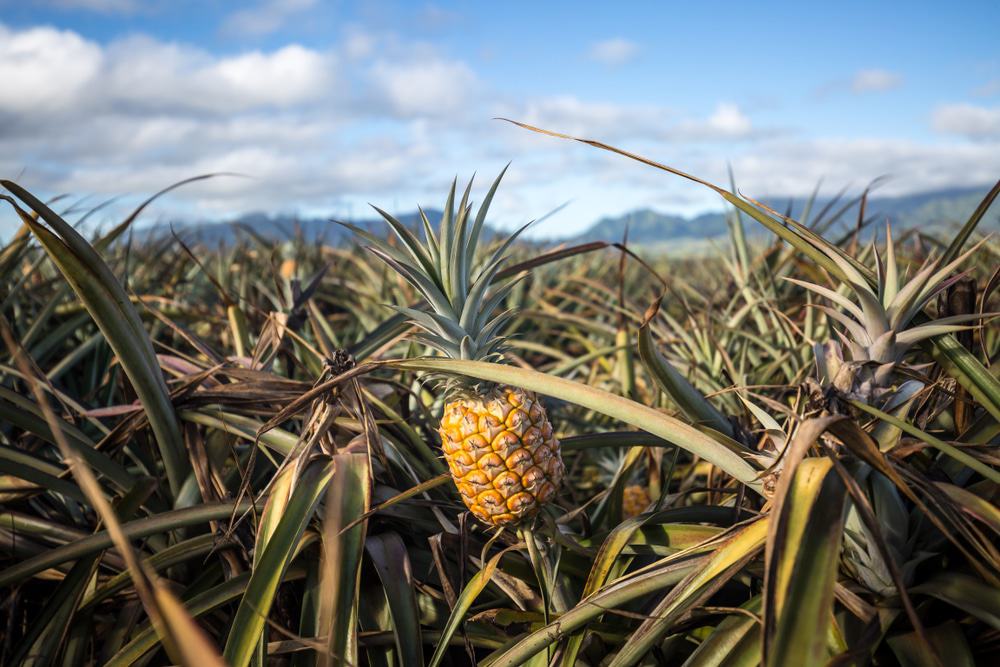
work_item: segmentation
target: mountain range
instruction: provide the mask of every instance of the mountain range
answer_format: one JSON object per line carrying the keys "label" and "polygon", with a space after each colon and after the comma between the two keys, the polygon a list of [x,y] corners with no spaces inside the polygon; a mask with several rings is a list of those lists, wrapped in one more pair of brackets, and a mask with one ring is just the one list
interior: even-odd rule
{"label": "mountain range", "polygon": [[[715,238],[728,233],[727,214],[723,212],[711,212],[689,217],[660,213],[650,209],[640,209],[622,216],[602,218],[571,240],[579,242],[596,240],[607,241],[620,241],[627,224],[629,243],[653,244],[674,241],[695,241]],[[957,188],[893,197],[872,196],[866,201],[864,219],[873,223],[889,220],[895,230],[918,228],[927,230],[963,223],[969,218],[989,190],[989,186],[975,188]],[[778,212],[800,221],[823,223],[837,217],[834,228],[851,229],[858,222],[859,198],[843,197],[839,198],[819,197],[810,205],[806,198],[764,198],[764,203]],[[994,229],[1000,222],[1000,207],[995,207],[981,223],[980,229]],[[746,226],[748,233],[766,233],[763,228],[748,221]]]}
{"label": "mountain range", "polygon": [[[571,236],[554,234],[550,240],[577,243],[591,241],[621,241],[627,224],[629,243],[645,245],[671,244],[679,247],[720,237],[727,233],[727,213],[720,211],[684,216],[660,212],[647,208],[633,211],[624,215],[599,219],[582,232]],[[916,228],[928,230],[965,222],[989,190],[989,186],[973,188],[953,188],[893,197],[872,196],[866,201],[865,219],[874,222],[890,220],[896,230]],[[251,213],[230,221],[189,223],[173,227],[184,240],[212,245],[232,243],[240,234],[252,234],[270,241],[282,241],[300,235],[307,241],[340,244],[350,232],[330,220],[261,213]],[[840,212],[838,224],[842,230],[853,227],[858,217],[858,197],[818,197],[809,205],[807,198],[763,198],[765,204],[798,220],[806,217],[812,221],[828,220]],[[979,225],[982,230],[996,229],[1000,223],[1000,207],[995,207]],[[381,235],[386,227],[380,219],[366,219],[353,222],[360,227]],[[400,221],[413,228],[420,226],[418,212],[396,216]],[[162,227],[146,227],[143,235],[156,236],[165,232]],[[747,229],[750,234],[763,233],[763,228],[748,222]],[[442,212],[431,209],[426,213],[435,224]]]}

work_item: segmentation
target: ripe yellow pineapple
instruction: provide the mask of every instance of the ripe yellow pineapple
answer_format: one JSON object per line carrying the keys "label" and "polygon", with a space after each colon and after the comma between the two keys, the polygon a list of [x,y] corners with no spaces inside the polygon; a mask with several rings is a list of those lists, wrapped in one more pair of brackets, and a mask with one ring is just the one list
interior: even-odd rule
{"label": "ripe yellow pineapple", "polygon": [[[423,309],[396,307],[423,331],[413,338],[455,359],[501,362],[505,343],[502,328],[514,313],[509,310],[497,313],[515,281],[511,279],[495,280],[510,247],[524,228],[509,236],[499,248],[481,262],[476,254],[488,207],[504,173],[499,174],[472,222],[469,202],[470,182],[455,213],[455,183],[452,187],[436,235],[427,217],[422,214],[424,237],[422,242],[411,230],[390,215],[376,208],[394,230],[400,245],[392,245],[353,225],[346,225],[370,244],[369,249],[421,292],[426,303]],[[439,429],[444,455],[455,483],[466,506],[481,521],[496,526],[516,523],[537,513],[557,492],[564,474],[559,445],[544,408],[533,393],[516,388],[450,376],[444,384],[447,400]]]}
{"label": "ripe yellow pineapple", "polygon": [[446,406],[439,430],[445,455],[453,478],[465,504],[478,519],[494,525],[507,524],[532,515],[554,496],[564,474],[558,443],[544,409],[532,393],[509,387],[498,387],[489,397],[454,400]]}

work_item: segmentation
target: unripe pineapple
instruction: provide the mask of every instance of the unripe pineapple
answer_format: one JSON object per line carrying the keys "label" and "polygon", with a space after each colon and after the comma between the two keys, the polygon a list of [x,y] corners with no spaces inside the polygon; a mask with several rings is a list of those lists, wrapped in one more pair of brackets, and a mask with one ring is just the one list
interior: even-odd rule
{"label": "unripe pineapple", "polygon": [[[346,225],[371,244],[368,248],[423,294],[425,308],[396,307],[423,331],[413,338],[455,359],[501,362],[505,343],[502,329],[514,312],[497,312],[516,279],[494,280],[504,263],[508,249],[524,228],[517,231],[484,261],[477,261],[476,252],[489,204],[504,173],[500,173],[472,222],[469,202],[470,181],[456,213],[454,209],[455,187],[453,183],[436,236],[423,213],[424,241],[390,215],[376,208],[395,232],[400,245],[392,245],[352,225]],[[455,484],[466,506],[482,522],[496,526],[511,524],[532,516],[556,495],[564,474],[559,445],[544,408],[533,393],[516,388],[450,376],[444,384],[446,403],[439,428],[444,454]]]}
{"label": "unripe pineapple", "polygon": [[842,329],[836,332],[840,339],[814,343],[818,381],[843,395],[879,407],[891,406],[894,410],[905,400],[914,396],[923,386],[922,382],[906,378],[917,373],[900,373],[899,370],[919,370],[908,366],[905,359],[908,351],[920,341],[944,334],[966,331],[975,327],[965,324],[996,313],[966,313],[915,324],[931,301],[965,275],[956,271],[978,248],[980,243],[948,263],[942,258],[928,258],[910,279],[898,270],[890,227],[886,226],[885,261],[873,241],[872,252],[876,261],[876,286],[870,286],[861,273],[842,257],[837,247],[818,248],[839,266],[849,280],[841,286],[855,299],[839,291],[791,278],[785,278],[827,299],[839,308],[816,306]]}
{"label": "unripe pineapple", "polygon": [[[898,271],[891,231],[887,224],[884,261],[874,241],[871,247],[875,260],[875,285],[871,285],[835,246],[818,246],[841,270],[848,280],[836,290],[791,278],[787,279],[829,300],[836,307],[816,306],[826,313],[839,340],[817,341],[814,345],[817,378],[806,383],[815,402],[831,412],[851,412],[853,408],[839,399],[856,400],[904,419],[925,387],[920,365],[912,365],[907,358],[910,349],[919,342],[945,334],[964,332],[976,328],[966,323],[992,318],[998,314],[967,312],[930,319],[924,308],[937,297],[964,279],[965,273],[957,272],[962,263],[975,253],[983,241],[954,259],[948,255],[927,259],[911,277]],[[870,431],[881,450],[887,452],[899,443],[903,431],[886,421],[881,421]]]}

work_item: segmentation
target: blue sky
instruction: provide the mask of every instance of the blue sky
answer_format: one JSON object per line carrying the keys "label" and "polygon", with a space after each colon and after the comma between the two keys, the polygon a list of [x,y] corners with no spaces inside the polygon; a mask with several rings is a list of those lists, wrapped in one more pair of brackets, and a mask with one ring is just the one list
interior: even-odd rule
{"label": "blue sky", "polygon": [[509,160],[514,165],[494,209],[500,225],[514,225],[570,203],[538,228],[538,234],[578,231],[599,217],[644,207],[687,214],[721,206],[713,195],[692,185],[588,148],[535,135],[492,119],[499,115],[606,141],[723,183],[731,163],[741,190],[752,196],[805,194],[822,178],[828,193],[888,174],[882,193],[897,194],[944,187],[988,185],[1000,175],[1000,3],[768,3],[520,3],[320,2],[316,0],[264,0],[252,3],[116,0],[43,0],[29,3],[0,1],[0,129],[0,173],[44,194],[68,192],[97,202],[121,194],[125,203],[185,177],[210,171],[234,171],[249,178],[223,178],[179,191],[161,202],[146,220],[223,217],[254,210],[351,217],[363,215],[366,201],[400,211],[439,203],[451,178],[478,172],[481,186]]}

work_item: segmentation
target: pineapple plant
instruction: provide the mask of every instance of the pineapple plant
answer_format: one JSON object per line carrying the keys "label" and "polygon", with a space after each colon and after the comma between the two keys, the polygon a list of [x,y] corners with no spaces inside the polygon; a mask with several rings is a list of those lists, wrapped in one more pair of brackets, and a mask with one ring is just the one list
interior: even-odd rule
{"label": "pineapple plant", "polygon": [[[979,248],[978,244],[950,262],[929,257],[909,280],[898,269],[891,232],[887,226],[884,260],[873,242],[871,249],[876,261],[876,286],[871,288],[860,273],[834,248],[821,248],[849,279],[839,291],[792,278],[785,278],[840,307],[815,306],[840,326],[835,332],[840,341],[831,340],[814,343],[817,377],[820,384],[848,398],[893,411],[904,405],[926,384],[918,379],[920,367],[907,364],[906,356],[912,347],[921,341],[945,334],[973,329],[968,323],[994,314],[976,313],[942,317],[922,323],[917,322],[927,305],[967,274],[955,271]],[[853,301],[844,291],[855,296]]]}
{"label": "pineapple plant", "polygon": [[[860,402],[900,418],[906,418],[919,394],[927,387],[923,374],[929,364],[911,364],[907,355],[916,344],[939,335],[969,331],[976,320],[993,317],[996,313],[971,313],[930,317],[924,309],[969,274],[959,267],[981,247],[981,242],[949,262],[943,257],[928,257],[909,279],[898,267],[891,230],[887,224],[884,257],[873,240],[870,251],[875,261],[873,286],[833,246],[823,247],[825,253],[848,277],[838,290],[791,278],[785,278],[838,307],[816,306],[839,326],[833,330],[839,339],[814,343],[816,374],[815,388],[839,398]],[[902,495],[886,477],[861,462],[852,466],[856,480],[872,500],[872,510],[894,561],[900,565],[902,580],[908,584],[917,565],[928,555],[918,549],[916,537],[910,534],[910,522]],[[846,514],[844,541],[844,567],[869,589],[888,596],[897,593],[889,565],[854,506]],[[902,431],[889,423],[879,422],[870,427],[870,434],[884,452],[898,445]],[[841,410],[846,406],[833,404],[830,409]]]}
{"label": "pineapple plant", "polygon": [[[502,330],[515,311],[500,309],[517,278],[496,279],[507,258],[507,251],[526,226],[509,235],[485,260],[477,255],[487,211],[504,172],[500,173],[473,219],[470,201],[471,179],[455,211],[455,182],[452,186],[436,234],[422,210],[423,240],[391,215],[375,207],[393,230],[398,246],[351,225],[345,225],[369,243],[369,250],[412,285],[423,296],[423,308],[395,307],[420,331],[413,339],[453,359],[502,362],[506,339]],[[519,388],[449,376],[442,381],[445,403],[438,430],[449,471],[467,509],[482,522],[494,526],[515,524],[533,516],[555,496],[565,474],[558,441],[546,412],[535,394]]]}

